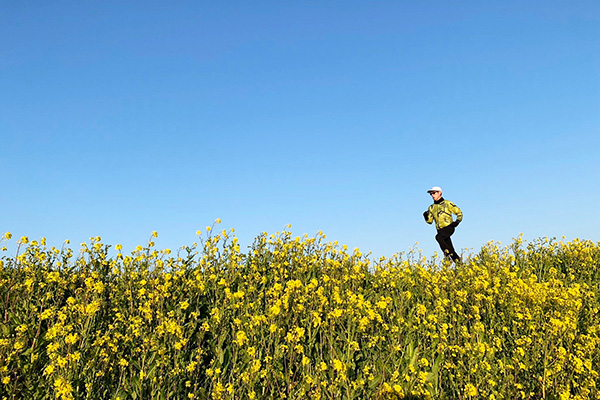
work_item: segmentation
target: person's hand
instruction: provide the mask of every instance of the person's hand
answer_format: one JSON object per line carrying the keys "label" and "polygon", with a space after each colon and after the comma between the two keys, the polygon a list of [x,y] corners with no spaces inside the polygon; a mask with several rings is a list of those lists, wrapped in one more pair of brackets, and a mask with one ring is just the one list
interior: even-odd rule
{"label": "person's hand", "polygon": [[455,228],[460,224],[460,221],[458,220],[454,221],[449,225]]}
{"label": "person's hand", "polygon": [[429,211],[425,211],[423,214],[423,216],[426,222],[428,220],[429,216]]}

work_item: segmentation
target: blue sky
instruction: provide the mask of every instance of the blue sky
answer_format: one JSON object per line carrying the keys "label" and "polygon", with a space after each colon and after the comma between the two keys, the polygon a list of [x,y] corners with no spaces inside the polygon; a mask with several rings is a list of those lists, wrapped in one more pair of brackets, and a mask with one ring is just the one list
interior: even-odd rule
{"label": "blue sky", "polygon": [[465,219],[453,237],[456,247],[474,252],[491,239],[507,244],[521,232],[529,240],[544,236],[599,240],[600,155],[600,2],[585,1],[376,1],[238,1],[118,2],[114,1],[0,2],[0,106],[1,230],[32,238],[46,237],[52,246],[69,239],[74,246],[94,235],[129,249],[146,242],[152,231],[159,231],[158,248],[173,248],[195,242],[195,232],[221,218],[220,228],[234,228],[244,248],[261,232],[276,233],[290,223],[294,237],[323,231],[328,238],[380,257],[408,250],[416,244],[429,256],[436,250],[435,229],[423,222],[422,213],[432,201],[424,191],[435,184],[444,187],[444,196],[463,209]]}

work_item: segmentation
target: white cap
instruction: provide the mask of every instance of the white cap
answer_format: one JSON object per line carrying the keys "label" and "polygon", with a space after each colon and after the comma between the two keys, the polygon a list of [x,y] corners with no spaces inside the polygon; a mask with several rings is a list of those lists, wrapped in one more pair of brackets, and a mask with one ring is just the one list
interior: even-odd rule
{"label": "white cap", "polygon": [[426,193],[437,192],[442,192],[442,191],[441,187],[435,186],[430,189],[426,191],[428,192]]}

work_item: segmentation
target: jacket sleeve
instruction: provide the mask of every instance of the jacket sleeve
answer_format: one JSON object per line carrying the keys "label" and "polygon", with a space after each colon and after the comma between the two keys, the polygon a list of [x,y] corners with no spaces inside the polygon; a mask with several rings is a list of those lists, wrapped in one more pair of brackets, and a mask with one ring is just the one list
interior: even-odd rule
{"label": "jacket sleeve", "polygon": [[433,215],[431,208],[430,206],[427,211],[427,214],[426,223],[431,224],[432,224],[433,220],[434,220]]}
{"label": "jacket sleeve", "polygon": [[451,212],[457,216],[457,220],[460,222],[462,221],[463,217],[463,215],[461,209],[453,203],[451,203],[449,209]]}

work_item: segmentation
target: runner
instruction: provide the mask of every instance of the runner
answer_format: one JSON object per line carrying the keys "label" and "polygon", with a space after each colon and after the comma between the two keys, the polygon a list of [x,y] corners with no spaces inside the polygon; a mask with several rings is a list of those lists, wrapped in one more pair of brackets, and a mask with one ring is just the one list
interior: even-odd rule
{"label": "runner", "polygon": [[[456,252],[451,241],[451,236],[455,231],[455,229],[462,220],[463,216],[462,211],[453,203],[447,200],[442,197],[442,188],[435,186],[427,191],[431,196],[434,202],[423,214],[425,221],[430,224],[435,221],[437,232],[435,237],[445,257],[452,259],[456,264],[462,260]],[[453,220],[453,214],[457,216],[457,220]]]}

